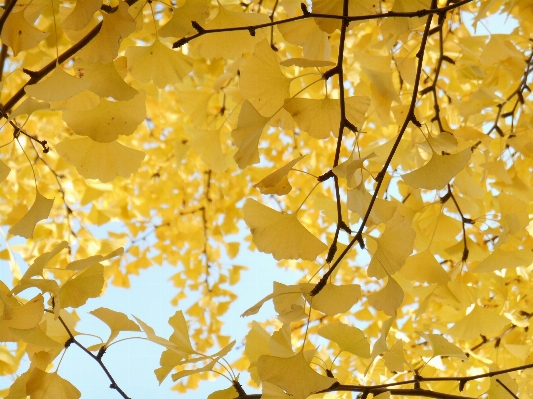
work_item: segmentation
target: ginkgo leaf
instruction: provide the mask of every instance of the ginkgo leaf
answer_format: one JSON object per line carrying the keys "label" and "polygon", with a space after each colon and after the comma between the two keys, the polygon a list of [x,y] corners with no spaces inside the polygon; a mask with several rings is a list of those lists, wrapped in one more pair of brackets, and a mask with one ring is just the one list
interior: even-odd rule
{"label": "ginkgo leaf", "polygon": [[407,258],[405,263],[400,272],[403,277],[407,279],[424,283],[435,284],[433,283],[444,285],[450,281],[450,277],[443,268],[441,264],[434,257],[429,248],[424,251],[411,256]]}
{"label": "ginkgo leaf", "polygon": [[324,60],[329,61],[331,57],[331,47],[329,42],[327,33],[319,29],[314,19],[306,19],[284,24],[278,26],[279,31],[288,42],[303,47],[303,58],[311,60]]}
{"label": "ginkgo leaf", "polygon": [[145,97],[145,93],[141,92],[130,100],[126,101],[113,102],[102,98],[99,104],[94,108],[89,110],[75,111],[67,111],[63,112],[63,119],[68,126],[78,135],[91,137],[89,138],[100,143],[109,143],[115,141],[119,135],[131,135],[146,116]]}
{"label": "ginkgo leaf", "polygon": [[112,13],[102,13],[102,26],[96,37],[89,42],[77,55],[84,60],[91,62],[107,63],[111,62],[117,57],[121,41],[132,33],[136,27],[136,22],[130,14],[128,2],[123,1],[119,1],[117,10]]}
{"label": "ginkgo leaf", "polygon": [[238,120],[237,126],[231,133],[235,144],[239,150],[235,153],[234,158],[239,167],[243,169],[248,166],[259,162],[259,157],[258,146],[261,135],[269,119],[264,117],[258,113],[249,101],[245,101],[241,109]]}
{"label": "ginkgo leaf", "polygon": [[314,60],[310,60],[303,58],[290,58],[280,62],[280,65],[286,67],[295,66],[305,68],[328,67],[334,66],[336,64],[330,61]]}
{"label": "ginkgo leaf", "polygon": [[356,156],[355,151],[346,161],[341,163],[332,169],[336,176],[344,178],[348,181],[348,187],[353,188],[358,186],[357,180],[355,178],[355,174],[357,170],[363,168],[365,160],[371,159],[378,156],[373,152],[361,158]]}
{"label": "ginkgo leaf", "polygon": [[68,381],[59,376],[57,372],[47,373],[35,367],[32,371],[30,376],[26,385],[26,393],[33,399],[77,399],[81,397],[81,392],[73,385]]}
{"label": "ginkgo leaf", "polygon": [[20,11],[16,12],[11,12],[5,21],[1,33],[1,42],[13,49],[14,57],[22,51],[30,49],[36,46],[50,35],[50,33],[46,33],[41,31],[29,23],[24,16],[24,11]]}
{"label": "ginkgo leaf", "polygon": [[168,37],[181,38],[196,33],[196,31],[190,22],[193,21],[203,25],[206,19],[209,15],[209,8],[207,4],[207,0],[187,0],[182,6],[173,10],[172,18],[162,27],[158,31],[159,36],[164,37]]}
{"label": "ginkgo leaf", "polygon": [[94,93],[101,97],[111,97],[118,101],[123,101],[130,100],[138,94],[138,91],[125,82],[118,72],[116,65],[118,61],[106,63],[90,63],[77,58],[74,64],[74,68],[76,75],[85,81],[89,82],[88,89]]}
{"label": "ginkgo leaf", "polygon": [[190,133],[193,138],[192,143],[194,150],[209,167],[213,172],[223,172],[226,170],[227,166],[222,150],[220,136],[221,138],[220,130],[199,130],[187,129],[187,132]]}
{"label": "ginkgo leaf", "polygon": [[17,337],[10,330],[10,328],[22,329],[23,330],[34,328],[41,322],[44,309],[44,303],[43,296],[39,294],[21,306],[11,308],[6,301],[3,301],[3,318],[0,322],[0,341],[5,342],[17,342]]}
{"label": "ginkgo leaf", "polygon": [[191,370],[183,370],[172,374],[172,380],[175,382],[182,378],[192,375],[204,372],[211,371],[213,368],[217,363],[218,359],[213,359],[204,366],[202,367]]}
{"label": "ginkgo leaf", "polygon": [[[379,0],[361,0],[354,2],[349,2],[348,7],[348,15],[352,16],[371,15],[380,9]],[[313,9],[312,7],[313,13],[320,14],[343,15],[343,0],[312,0]],[[338,19],[326,18],[315,18],[315,20],[321,29],[330,34],[341,27],[341,23]]]}
{"label": "ginkgo leaf", "polygon": [[271,335],[260,326],[256,321],[252,321],[250,329],[245,338],[246,343],[245,346],[245,355],[250,364],[248,370],[253,381],[258,384],[262,381],[257,374],[257,362],[261,355],[270,354],[270,343]]}
{"label": "ginkgo leaf", "polygon": [[179,91],[180,106],[189,116],[193,125],[196,129],[200,129],[204,125],[209,107],[208,103],[215,93],[212,91],[191,90],[185,87],[178,85]]}
{"label": "ginkgo leaf", "polygon": [[26,238],[33,238],[33,234],[36,224],[40,221],[48,218],[55,199],[48,199],[41,195],[39,191],[36,188],[36,197],[34,202],[26,214],[14,225],[9,230],[9,234],[17,235]]}
{"label": "ginkgo leaf", "polygon": [[[490,387],[486,394],[488,395],[486,399],[510,399],[517,396],[516,395],[518,392],[519,387],[515,379],[514,379],[507,373],[503,373],[490,377]],[[489,371],[494,371],[497,369],[493,366]]]}
{"label": "ginkgo leaf", "polygon": [[169,48],[156,39],[152,45],[139,47],[131,46],[126,51],[126,56],[128,60],[128,68],[131,75],[140,82],[147,83],[151,81],[160,88],[180,82],[183,78],[191,72],[193,60],[180,52]]}
{"label": "ginkgo leaf", "polygon": [[6,180],[11,170],[5,163],[0,160],[0,183],[1,183],[5,180]]}
{"label": "ginkgo leaf", "polygon": [[177,345],[178,348],[184,352],[191,354],[197,353],[192,347],[191,345],[186,322],[182,312],[178,310],[168,321],[170,326],[175,330],[168,340]]}
{"label": "ginkgo leaf", "polygon": [[406,363],[403,347],[403,343],[401,340],[397,340],[389,349],[389,350],[382,353],[382,355],[385,365],[389,371],[394,372],[404,372]]}
{"label": "ginkgo leaf", "polygon": [[65,283],[60,289],[59,296],[59,300],[61,308],[72,307],[76,308],[86,303],[89,298],[95,298],[101,295],[104,283],[104,267],[99,264],[95,264]]}
{"label": "ginkgo leaf", "polygon": [[406,259],[412,252],[416,233],[411,226],[411,222],[397,211],[386,226],[385,230],[381,236],[376,240],[378,245],[377,249],[373,256],[368,268],[367,274],[372,277],[383,278],[387,276],[391,276],[400,270],[405,263]]}
{"label": "ginkgo leaf", "polygon": [[460,358],[460,359],[467,360],[468,358],[460,348],[455,345],[451,343],[442,336],[437,334],[432,334],[420,332],[417,333],[426,339],[431,346],[433,350],[433,356],[444,356]]}
{"label": "ginkgo leaf", "polygon": [[[325,139],[329,137],[332,132],[336,138],[339,132],[340,120],[340,100],[328,98],[320,99],[294,98],[289,100],[285,103],[284,107],[292,116],[300,128],[311,136],[317,139]],[[365,114],[369,107],[370,103],[370,98],[365,96],[357,96],[345,98],[346,117],[353,125],[360,128],[364,122]]]}
{"label": "ginkgo leaf", "polygon": [[472,152],[470,148],[467,148],[457,154],[447,155],[439,155],[434,152],[429,162],[420,168],[411,172],[405,174],[401,176],[404,181],[413,188],[434,189],[443,189],[450,181],[454,177],[462,170],[466,167],[470,159]]}
{"label": "ginkgo leaf", "polygon": [[297,259],[314,260],[318,255],[326,250],[327,246],[306,229],[298,220],[296,214],[283,214],[265,206],[252,199],[248,199],[243,207],[244,215],[244,219],[251,231],[253,242],[261,252],[270,253],[278,260],[283,259]]}
{"label": "ginkgo leaf", "polygon": [[476,304],[470,313],[457,322],[447,332],[456,339],[469,340],[477,338],[481,335],[489,337],[500,333],[506,325],[509,325],[510,321],[506,318],[488,309],[482,307]]}
{"label": "ginkgo leaf", "polygon": [[[17,117],[21,115],[28,115],[28,119],[33,112],[40,110],[46,109],[50,109],[50,105],[45,102],[41,102],[37,101],[30,97],[27,97],[9,116],[8,121],[10,121]],[[31,87],[30,85],[26,88]]]}
{"label": "ginkgo leaf", "polygon": [[164,347],[178,353],[184,357],[187,357],[189,354],[189,347],[185,345],[185,348],[181,348],[175,343],[163,338],[156,335],[154,330],[149,326],[141,320],[134,316],[133,316],[147,337],[147,339]]}
{"label": "ginkgo leaf", "polygon": [[20,329],[8,327],[9,331],[20,340],[26,343],[34,346],[38,348],[47,349],[60,349],[64,348],[64,343],[60,343],[54,340],[47,335],[38,326],[28,329]]}
{"label": "ginkgo leaf", "polygon": [[160,359],[160,363],[161,367],[154,370],[154,373],[159,382],[160,385],[166,378],[174,368],[176,366],[185,358],[185,356],[174,351],[167,349],[162,352]]}
{"label": "ginkgo leaf", "polygon": [[387,285],[379,291],[368,296],[368,303],[377,310],[382,310],[386,314],[390,316],[396,316],[397,309],[401,306],[405,295],[403,290],[393,277],[388,277]]}
{"label": "ginkgo leaf", "polygon": [[28,279],[34,276],[43,276],[43,270],[51,259],[57,255],[61,251],[70,245],[65,241],[63,241],[54,246],[54,248],[49,252],[45,252],[38,256],[28,268],[24,274],[22,278],[24,279]]}
{"label": "ginkgo leaf", "polygon": [[[392,218],[396,211],[399,203],[389,200],[385,200],[378,198],[376,198],[373,204],[371,212],[367,221],[368,225],[375,225],[387,222]],[[360,215],[361,219],[365,215],[369,207],[372,197],[372,196],[366,189],[363,183],[362,183],[357,187],[348,191],[347,206],[350,211],[355,212]]]}
{"label": "ginkgo leaf", "polygon": [[206,398],[208,399],[233,399],[239,396],[239,394],[236,389],[232,386],[228,388],[223,390],[219,390],[212,393]]}
{"label": "ginkgo leaf", "polygon": [[285,101],[289,96],[289,92],[291,79],[287,78],[281,71],[275,53],[269,45],[267,40],[261,40],[255,47],[253,55],[247,59],[244,68],[241,73],[239,87],[244,98],[249,100],[255,109],[263,116],[273,116],[283,105]]}
{"label": "ginkgo leaf", "polygon": [[108,143],[101,143],[94,141],[89,138],[65,140],[56,145],[56,150],[59,155],[76,168],[79,174],[88,179],[97,179],[104,183],[114,180],[118,175],[126,178],[139,169],[142,161],[146,154],[140,151],[125,146],[115,141]]}
{"label": "ginkgo leaf", "polygon": [[349,326],[340,322],[334,322],[319,328],[317,334],[336,343],[339,347],[341,351],[346,351],[358,356],[365,358],[370,358],[370,345],[363,331],[355,327]]}
{"label": "ginkgo leaf", "polygon": [[29,95],[44,101],[58,101],[65,100],[86,89],[90,86],[89,82],[77,78],[69,74],[62,69],[61,66],[57,65],[53,72],[44,79],[33,85],[25,86],[25,92]]}
{"label": "ginkgo leaf", "polygon": [[[401,35],[410,29],[414,29],[423,24],[427,19],[423,17],[415,18],[387,18],[381,27],[382,32],[387,33],[392,33],[396,35]],[[391,11],[400,13],[403,12],[414,12],[431,8],[431,0],[395,0],[394,4]]]}
{"label": "ginkgo leaf", "polygon": [[266,296],[261,300],[253,306],[240,315],[244,317],[252,315],[257,314],[264,303],[270,300],[279,296],[283,296],[282,300],[277,302],[277,312],[284,312],[287,308],[286,304],[288,303],[290,308],[293,303],[297,303],[297,298],[301,298],[301,290],[298,285],[293,285],[287,286],[278,282],[274,281],[273,286],[273,293]]}
{"label": "ginkgo leaf", "polygon": [[374,361],[378,356],[384,352],[388,351],[387,340],[388,333],[391,327],[393,322],[396,320],[394,316],[382,322],[381,332],[380,336],[373,346],[371,356],[371,360]]}
{"label": "ginkgo leaf", "polygon": [[72,30],[77,31],[83,28],[88,25],[94,14],[99,10],[102,5],[103,1],[101,0],[80,0],[76,2],[74,10],[64,19],[60,22],[63,29],[68,30]]}
{"label": "ginkgo leaf", "polygon": [[84,259],[78,260],[71,262],[66,266],[65,270],[72,270],[79,271],[84,270],[93,265],[123,254],[125,250],[121,247],[111,252],[107,256],[99,255],[95,255]]}
{"label": "ginkgo leaf", "polygon": [[118,335],[120,331],[141,331],[140,327],[131,320],[123,313],[100,307],[94,310],[89,312],[91,314],[96,317],[109,326],[111,333],[107,341],[109,343]]}
{"label": "ginkgo leaf", "polygon": [[288,358],[281,358],[272,356],[264,355],[260,357],[257,363],[258,374],[262,381],[268,382],[281,388],[296,399],[304,399],[315,392],[323,390],[328,388],[337,381],[335,378],[326,377],[314,371],[308,364],[304,357],[303,350],[293,356]]}
{"label": "ginkgo leaf", "polygon": [[476,273],[485,273],[510,268],[514,268],[524,266],[529,266],[533,261],[533,252],[528,249],[524,249],[512,251],[505,251],[500,248],[498,248],[491,253],[476,266],[472,271]]}
{"label": "ginkgo leaf", "polygon": [[287,176],[292,169],[305,155],[303,155],[293,160],[282,167],[271,173],[253,186],[259,188],[262,194],[269,194],[286,195],[291,191],[292,187],[288,181]]}
{"label": "ginkgo leaf", "polygon": [[313,309],[320,311],[330,316],[334,316],[338,314],[348,312],[351,308],[361,297],[361,288],[359,285],[353,284],[342,285],[338,286],[331,283],[326,284],[322,290],[316,296],[311,296],[310,293],[316,284],[304,283],[299,284],[306,299],[311,305]]}
{"label": "ginkgo leaf", "polygon": [[[248,30],[228,32],[220,32],[202,36],[190,43],[203,58],[217,58],[234,59],[242,56],[242,54],[253,51],[254,46],[266,36],[267,31],[264,29],[258,29],[252,36]],[[205,29],[218,29],[230,27],[238,27],[251,26],[261,24],[267,24],[271,21],[266,14],[260,13],[247,13],[231,11],[218,2],[218,11],[215,17],[209,22],[203,26],[200,21],[196,21]]]}

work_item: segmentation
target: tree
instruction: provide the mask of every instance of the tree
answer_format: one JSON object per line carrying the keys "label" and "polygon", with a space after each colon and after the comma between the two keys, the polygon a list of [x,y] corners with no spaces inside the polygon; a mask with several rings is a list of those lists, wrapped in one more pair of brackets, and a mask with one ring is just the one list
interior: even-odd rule
{"label": "tree", "polygon": [[[228,377],[228,389],[211,394],[210,399],[306,397],[318,392],[318,397],[350,397],[387,396],[526,398],[532,393],[533,341],[530,333],[533,245],[529,224],[532,199],[533,136],[532,129],[533,5],[528,0],[386,0],[312,0],[264,0],[245,2],[190,0],[174,2],[81,0],[76,2],[8,0],[0,17],[1,37],[2,126],[0,148],[0,221],[4,238],[0,255],[12,272],[0,285],[1,374],[17,376],[5,398],[79,398],[79,391],[61,376],[60,355],[75,344],[103,368],[116,397],[135,397],[126,386],[119,386],[104,364],[110,344],[129,335],[144,337],[163,349],[156,379],[171,378],[184,393],[213,371]],[[168,338],[159,337],[156,327],[108,307],[84,313],[82,305],[103,294],[108,284],[128,288],[130,275],[163,262],[175,265],[176,302],[196,292],[198,302],[169,316],[174,333]],[[272,255],[281,266],[305,272],[304,280],[274,282],[272,293],[242,313],[252,321],[243,348],[221,332],[220,318],[232,304],[243,267],[221,263],[223,253],[233,259],[245,244],[227,238],[245,229],[251,233],[250,247]],[[110,336],[91,346],[80,343],[76,320],[95,316],[110,327]],[[509,35],[474,36],[471,32],[493,14],[506,15],[518,24]],[[267,321],[252,318],[266,301],[273,301],[277,315]],[[121,226],[100,239],[93,231],[113,223]],[[242,351],[242,358],[230,365],[223,358],[231,351]],[[31,361],[28,370],[21,365],[24,355]],[[20,258],[30,267],[19,269]]]}

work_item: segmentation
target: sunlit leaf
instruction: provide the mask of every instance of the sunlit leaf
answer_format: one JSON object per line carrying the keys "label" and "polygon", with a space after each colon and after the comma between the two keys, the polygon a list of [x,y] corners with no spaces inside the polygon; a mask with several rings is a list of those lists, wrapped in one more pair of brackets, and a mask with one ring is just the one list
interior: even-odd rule
{"label": "sunlit leaf", "polygon": [[24,216],[8,230],[10,234],[17,235],[26,238],[33,238],[33,234],[36,224],[40,221],[48,218],[54,202],[54,199],[48,199],[41,195],[39,191],[36,188],[36,197],[34,203]]}
{"label": "sunlit leaf", "polygon": [[234,158],[240,168],[243,169],[248,166],[259,162],[259,157],[258,146],[261,135],[269,119],[262,116],[256,111],[249,101],[245,101],[240,112],[237,127],[232,131],[232,135],[235,144],[239,150],[235,153]]}
{"label": "sunlit leaf", "polygon": [[357,328],[339,322],[335,322],[319,328],[317,333],[321,336],[334,342],[338,345],[341,351],[346,351],[358,356],[365,358],[370,358],[370,345],[363,331]]}
{"label": "sunlit leaf", "polygon": [[293,160],[282,167],[273,172],[264,178],[258,183],[254,187],[258,187],[262,194],[271,194],[284,195],[289,193],[292,188],[288,180],[287,175],[292,169],[305,155],[303,155]]}
{"label": "sunlit leaf", "polygon": [[387,285],[379,291],[370,295],[367,297],[369,304],[377,310],[382,310],[386,314],[390,316],[396,316],[396,311],[401,305],[404,299],[404,291],[393,277],[388,277]]}
{"label": "sunlit leaf", "polygon": [[101,307],[94,310],[89,313],[96,317],[109,326],[111,330],[111,334],[107,341],[107,343],[111,342],[121,331],[141,331],[138,325],[132,321],[123,313],[115,311],[105,308]]}
{"label": "sunlit leaf", "polygon": [[60,304],[62,308],[71,307],[78,307],[86,303],[89,298],[95,298],[101,295],[104,283],[104,268],[101,264],[96,264],[89,267],[72,279],[66,282],[60,289],[59,298]]}

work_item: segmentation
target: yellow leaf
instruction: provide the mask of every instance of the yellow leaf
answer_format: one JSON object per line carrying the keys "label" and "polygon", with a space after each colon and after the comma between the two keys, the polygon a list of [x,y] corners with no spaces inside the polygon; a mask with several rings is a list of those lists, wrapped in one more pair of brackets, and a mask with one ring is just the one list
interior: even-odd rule
{"label": "yellow leaf", "polygon": [[319,294],[312,296],[309,294],[316,284],[302,283],[299,285],[306,299],[311,305],[312,308],[324,313],[329,316],[334,316],[338,314],[348,312],[351,308],[361,297],[361,288],[359,285],[353,284],[342,285],[338,286],[331,283],[326,284]]}
{"label": "yellow leaf", "polygon": [[213,359],[213,360],[203,367],[194,369],[192,370],[185,370],[177,372],[173,374],[172,375],[172,380],[175,382],[182,378],[192,375],[204,372],[211,371],[213,368],[217,363],[218,359]]}
{"label": "yellow leaf", "polygon": [[280,65],[286,67],[295,66],[303,68],[327,67],[335,66],[335,63],[328,61],[314,60],[310,60],[303,58],[290,58],[280,62]]}
{"label": "yellow leaf", "polygon": [[[28,96],[9,116],[8,121],[12,120],[18,116],[23,115],[28,115],[28,119],[32,113],[36,111],[50,108],[49,104],[45,102],[39,102]],[[31,87],[30,85],[26,87]]]}
{"label": "yellow leaf", "polygon": [[[266,35],[266,29],[258,29],[253,37],[248,30],[229,32],[220,32],[202,36],[191,42],[191,46],[195,48],[202,57],[207,58],[217,58],[234,59],[239,57],[243,54],[252,51],[256,43],[262,40]],[[202,28],[208,29],[217,29],[248,26],[269,23],[270,19],[266,14],[260,13],[235,12],[228,9],[218,2],[218,11],[215,17]],[[196,21],[201,25],[200,21]]]}
{"label": "yellow leaf", "polygon": [[187,0],[184,4],[173,11],[172,17],[158,32],[159,36],[164,37],[169,37],[180,38],[194,34],[196,31],[190,21],[195,21],[201,25],[203,25],[206,19],[209,15],[209,8],[207,4],[207,0]]}
{"label": "yellow leaf", "polygon": [[289,92],[291,79],[287,78],[281,71],[275,53],[265,39],[258,43],[255,47],[253,55],[247,59],[244,68],[241,73],[239,87],[244,98],[249,100],[255,109],[263,116],[273,116],[283,105],[285,101],[289,96]]}
{"label": "yellow leaf", "polygon": [[[503,373],[490,377],[490,387],[486,394],[488,395],[487,399],[509,399],[513,397],[517,397],[516,394],[518,393],[519,387],[515,379],[514,379],[507,373]],[[489,371],[496,371],[496,369],[493,365]],[[509,391],[510,391],[515,395],[511,395]]]}
{"label": "yellow leaf", "polygon": [[405,364],[406,362],[404,354],[403,346],[403,342],[401,340],[397,340],[389,349],[389,350],[384,352],[382,355],[385,365],[389,371],[394,372],[403,372],[405,368]]}
{"label": "yellow leaf", "polygon": [[[352,16],[371,15],[380,11],[380,4],[379,0],[360,0],[356,2],[349,2],[348,9],[348,15]],[[312,7],[313,13],[321,14],[342,15],[343,13],[343,0],[312,0]],[[341,24],[340,20],[328,18],[315,18],[316,22],[323,31],[332,34],[336,29],[340,29]]]}
{"label": "yellow leaf", "polygon": [[8,176],[11,170],[5,163],[0,160],[0,183],[2,183]]}
{"label": "yellow leaf", "polygon": [[288,174],[292,169],[305,155],[303,155],[293,160],[287,164],[273,172],[264,178],[258,183],[253,186],[258,187],[262,194],[270,194],[285,195],[289,193],[292,188],[287,178]]}
{"label": "yellow leaf", "polygon": [[80,30],[89,24],[94,14],[99,10],[102,5],[102,0],[78,0],[75,5],[74,9],[61,23],[62,28],[66,30],[72,30],[76,31]]}
{"label": "yellow leaf", "polygon": [[95,310],[88,312],[99,319],[103,322],[108,325],[111,330],[111,334],[106,343],[108,344],[118,335],[120,331],[141,331],[140,327],[131,320],[123,313],[100,307]]}
{"label": "yellow leaf", "polygon": [[124,253],[124,249],[121,247],[111,252],[107,256],[97,255],[91,256],[87,258],[71,262],[66,266],[65,270],[72,270],[79,271],[84,270],[93,265],[112,258],[118,256],[122,255]]}
{"label": "yellow leaf", "polygon": [[376,240],[378,245],[377,249],[369,265],[367,273],[370,277],[382,278],[386,276],[391,276],[400,270],[405,263],[408,256],[412,253],[413,245],[416,235],[410,221],[398,212],[396,212],[387,225],[382,235]]}
{"label": "yellow leaf", "polygon": [[184,351],[180,348],[175,343],[163,338],[156,335],[154,330],[149,326],[141,320],[134,316],[133,316],[142,329],[146,333],[147,339],[162,346],[175,352],[183,356],[184,358],[188,356],[188,352]]}
{"label": "yellow leaf", "polygon": [[331,47],[329,42],[327,33],[319,29],[314,19],[306,19],[284,24],[278,25],[279,31],[288,42],[303,47],[303,55],[304,59],[313,60],[329,61],[331,57]]}
{"label": "yellow leaf", "polygon": [[20,340],[31,345],[35,346],[39,348],[48,349],[55,349],[55,350],[64,348],[64,343],[60,343],[54,340],[47,335],[37,326],[29,329],[25,329],[9,328],[9,331]]}
{"label": "yellow leaf", "polygon": [[81,392],[68,381],[60,377],[56,372],[52,373],[46,373],[38,368],[34,368],[26,385],[26,392],[30,395],[30,399],[77,399],[81,397]]}
{"label": "yellow leaf", "polygon": [[68,246],[68,242],[62,241],[55,246],[50,252],[45,252],[38,256],[29,267],[21,279],[28,279],[34,276],[43,276],[43,269],[46,267],[47,263],[61,251]]}
{"label": "yellow leaf", "polygon": [[272,356],[264,355],[259,358],[257,365],[258,374],[262,381],[271,383],[281,388],[296,399],[304,399],[315,392],[323,390],[328,388],[337,381],[335,378],[326,377],[315,372],[308,364],[304,357],[303,350],[293,356],[288,358],[281,358]]}
{"label": "yellow leaf", "polygon": [[58,101],[65,100],[86,89],[90,86],[90,83],[70,75],[63,70],[58,64],[53,72],[46,78],[33,85],[25,86],[25,92],[29,95],[44,101]]}
{"label": "yellow leaf", "polygon": [[126,56],[128,60],[128,68],[131,75],[140,82],[147,83],[151,81],[161,89],[165,88],[168,84],[172,85],[179,82],[191,72],[193,60],[189,57],[167,47],[157,39],[149,46],[129,47],[126,51]]}
{"label": "yellow leaf", "polygon": [[368,303],[377,310],[382,310],[386,314],[390,316],[396,316],[396,311],[401,305],[403,301],[404,297],[404,293],[402,289],[398,283],[392,277],[388,277],[388,281],[386,286],[379,291],[368,296]]}
{"label": "yellow leaf", "polygon": [[35,297],[23,305],[16,307],[12,307],[8,305],[7,301],[3,300],[3,311],[2,320],[0,320],[0,342],[16,342],[17,338],[10,330],[10,328],[22,329],[23,330],[34,328],[39,324],[42,319],[44,310],[44,303],[43,296],[40,294]]}
{"label": "yellow leaf", "polygon": [[170,326],[172,327],[174,331],[169,340],[175,344],[182,351],[189,354],[193,354],[197,353],[192,347],[190,341],[186,322],[182,312],[178,310],[168,321]]}
{"label": "yellow leaf", "polygon": [[12,49],[15,56],[22,51],[30,49],[38,45],[42,41],[48,37],[50,33],[46,33],[41,31],[29,23],[24,16],[24,11],[17,12],[11,12],[5,21],[1,34],[1,41]]}
{"label": "yellow leaf", "polygon": [[245,354],[250,364],[248,370],[253,381],[259,384],[262,382],[257,373],[257,362],[261,355],[270,354],[270,334],[263,329],[256,321],[252,321],[250,330],[246,336]]}
{"label": "yellow leaf", "polygon": [[180,106],[190,117],[194,127],[198,129],[202,128],[206,119],[209,108],[208,104],[214,93],[210,91],[190,90],[185,87],[181,87],[178,84],[179,92]]}
{"label": "yellow leaf", "polygon": [[72,307],[78,307],[86,303],[89,298],[95,298],[101,295],[104,283],[104,267],[99,264],[95,264],[61,286],[59,294],[59,301],[61,308]]}
{"label": "yellow leaf", "polygon": [[[391,33],[396,35],[400,35],[411,29],[415,29],[426,22],[427,18],[426,17],[412,18],[400,18],[386,18],[381,27],[382,32],[387,33]],[[396,12],[414,12],[431,8],[431,0],[395,0],[394,4],[391,11]]]}
{"label": "yellow leaf", "polygon": [[239,396],[239,394],[236,389],[232,386],[228,388],[223,390],[219,390],[212,393],[206,398],[208,399],[233,399]]}
{"label": "yellow leaf", "polygon": [[476,304],[471,312],[457,322],[447,332],[456,339],[469,340],[477,338],[481,335],[488,337],[496,335],[502,331],[504,327],[510,324],[510,321],[506,318],[495,313]]}
{"label": "yellow leaf", "polygon": [[239,116],[237,127],[232,132],[232,137],[236,146],[238,147],[238,151],[235,153],[234,158],[240,169],[243,169],[248,166],[259,162],[258,144],[263,130],[270,118],[266,118],[260,115],[251,104],[248,100],[243,103]]}
{"label": "yellow leaf", "polygon": [[118,72],[115,62],[103,63],[92,63],[86,62],[78,58],[74,64],[76,75],[89,83],[88,89],[94,93],[101,97],[111,97],[117,101],[123,101],[132,99],[139,92],[125,82]]}
{"label": "yellow leaf", "polygon": [[512,251],[505,251],[499,248],[492,252],[475,267],[474,266],[473,272],[478,273],[485,273],[505,269],[531,265],[533,262],[533,252],[529,249],[524,249]]}
{"label": "yellow leaf", "polygon": [[291,399],[292,397],[286,394],[282,389],[275,385],[271,383],[264,381],[261,382],[262,393],[261,398],[264,399]]}
{"label": "yellow leaf", "polygon": [[33,234],[36,224],[40,221],[48,218],[55,199],[48,199],[41,195],[39,191],[36,188],[36,198],[33,204],[26,214],[14,225],[9,229],[9,233],[15,235],[27,238],[33,238]]}
{"label": "yellow leaf", "polygon": [[117,57],[121,41],[128,36],[135,30],[136,22],[129,13],[129,4],[123,0],[118,3],[118,10],[112,13],[102,13],[102,26],[96,37],[87,44],[77,55],[84,60],[92,63],[97,62],[104,63],[108,63],[112,61]]}
{"label": "yellow leaf", "polygon": [[296,285],[287,286],[281,283],[274,281],[273,286],[273,293],[268,295],[256,304],[244,312],[241,317],[249,316],[255,314],[259,311],[263,304],[269,300],[279,297],[281,298],[275,302],[275,308],[278,313],[284,313],[291,310],[294,304],[303,306],[303,302],[302,293],[300,287]]}
{"label": "yellow leaf", "polygon": [[187,129],[187,132],[193,136],[192,145],[195,151],[213,172],[224,172],[227,167],[224,155],[222,151],[220,136],[220,130],[199,130]]}
{"label": "yellow leaf", "polygon": [[[311,136],[317,139],[327,139],[332,132],[336,138],[338,136],[340,124],[340,100],[327,98],[318,99],[294,98],[289,100],[285,103],[284,107],[292,116],[300,128]],[[365,96],[358,96],[345,98],[346,114],[346,118],[354,125],[360,128],[364,122],[365,114],[369,107],[370,103],[370,99]]]}
{"label": "yellow leaf", "polygon": [[108,182],[114,180],[118,175],[126,178],[139,169],[142,161],[145,157],[145,153],[125,146],[115,141],[108,143],[101,143],[94,141],[89,138],[83,138],[79,139],[65,140],[56,145],[56,150],[59,155],[76,168],[79,174],[88,179],[97,179],[103,182]]}
{"label": "yellow leaf", "polygon": [[76,134],[89,137],[93,140],[102,143],[109,143],[116,140],[119,135],[131,135],[146,116],[145,99],[145,92],[141,92],[132,99],[127,101],[114,102],[101,98],[99,104],[94,108],[89,110],[73,111],[67,111],[63,112],[63,120]]}
{"label": "yellow leaf", "polygon": [[341,352],[346,351],[363,358],[370,358],[370,345],[363,331],[355,327],[349,326],[340,322],[334,322],[319,328],[317,334],[336,343],[339,347]]}
{"label": "yellow leaf", "polygon": [[[348,191],[347,205],[349,210],[358,214],[362,219],[367,211],[373,196],[366,190],[362,182],[359,186]],[[371,212],[368,219],[368,225],[375,225],[389,221],[395,213],[399,203],[388,200],[384,200],[377,197],[373,204]]]}
{"label": "yellow leaf", "polygon": [[437,261],[429,249],[426,249],[425,251],[418,253],[407,258],[405,264],[399,273],[406,279],[424,283],[435,284],[433,283],[444,285],[450,281],[450,277],[443,268],[441,264]]}
{"label": "yellow leaf", "polygon": [[467,148],[457,154],[447,155],[439,155],[434,152],[429,162],[425,165],[418,169],[401,176],[404,181],[413,188],[434,189],[443,189],[450,181],[455,176],[468,165],[472,152],[470,148]]}
{"label": "yellow leaf", "polygon": [[468,358],[460,348],[446,340],[443,336],[436,334],[432,334],[420,332],[417,333],[426,339],[431,346],[433,350],[433,356],[441,356],[454,357],[459,358],[464,360],[468,360]]}
{"label": "yellow leaf", "polygon": [[263,205],[252,199],[248,199],[243,207],[244,213],[244,219],[251,231],[254,243],[261,252],[270,253],[278,260],[283,259],[296,259],[315,260],[317,256],[326,250],[327,246],[307,230],[298,220],[296,214],[282,214],[274,210]]}

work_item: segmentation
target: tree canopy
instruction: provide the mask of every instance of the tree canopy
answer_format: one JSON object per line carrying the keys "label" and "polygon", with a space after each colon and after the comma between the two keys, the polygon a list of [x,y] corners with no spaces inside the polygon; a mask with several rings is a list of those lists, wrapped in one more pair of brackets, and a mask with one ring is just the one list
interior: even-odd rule
{"label": "tree canopy", "polygon": [[[106,366],[106,356],[123,337],[140,337],[153,342],[153,351],[162,351],[160,365],[147,379],[172,379],[178,392],[187,392],[214,373],[228,380],[227,389],[210,394],[209,399],[298,398],[402,397],[524,399],[533,393],[533,338],[528,330],[533,312],[533,229],[529,218],[533,210],[533,98],[530,87],[533,74],[533,2],[527,0],[247,0],[125,0],[6,0],[0,15],[1,53],[0,207],[2,278],[0,285],[0,375],[13,376],[13,384],[1,393],[8,399],[79,399],[80,390],[61,376],[60,356],[77,345],[104,370],[114,397],[135,398],[135,394],[116,382]],[[130,276],[162,263],[174,266],[175,313],[167,315],[173,334],[165,338],[139,314],[129,315],[113,310],[113,303],[86,313],[83,306],[103,294],[109,285],[128,288]],[[222,333],[221,319],[237,297],[241,272],[258,264],[238,265],[220,261],[251,249],[270,254],[283,267],[301,271],[302,281],[273,281],[272,293],[241,312],[250,322],[244,343]],[[80,342],[77,320],[95,317],[108,326],[111,333],[88,346]],[[495,14],[517,22],[507,34],[477,35],[473,32]],[[265,321],[254,316],[270,300],[276,312]],[[188,295],[197,298],[191,307],[179,306]],[[239,360],[229,363],[224,357],[237,351]]]}

